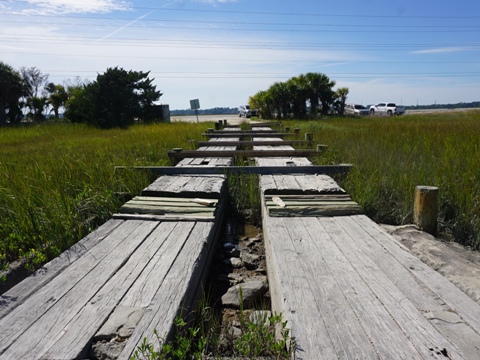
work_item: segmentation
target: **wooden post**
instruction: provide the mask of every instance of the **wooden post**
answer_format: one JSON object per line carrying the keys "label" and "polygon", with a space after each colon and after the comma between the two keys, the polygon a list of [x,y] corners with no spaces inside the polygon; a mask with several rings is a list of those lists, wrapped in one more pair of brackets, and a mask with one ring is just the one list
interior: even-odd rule
{"label": "wooden post", "polygon": [[431,186],[416,186],[414,208],[414,221],[415,225],[424,231],[429,233],[435,236],[437,231],[438,203],[438,188]]}
{"label": "wooden post", "polygon": [[223,121],[223,125],[226,126],[227,126],[227,119],[224,119]]}
{"label": "wooden post", "polygon": [[286,126],[288,127],[285,127],[285,132],[287,132],[287,133],[290,131],[290,127]]}
{"label": "wooden post", "polygon": [[305,140],[311,148],[312,145],[313,139],[313,133],[305,133]]}
{"label": "wooden post", "polygon": [[218,122],[217,122],[213,125],[215,125],[215,130],[221,130],[221,124]]}
{"label": "wooden post", "polygon": [[300,129],[296,127],[295,129],[294,127],[294,133],[297,137],[299,135]]}

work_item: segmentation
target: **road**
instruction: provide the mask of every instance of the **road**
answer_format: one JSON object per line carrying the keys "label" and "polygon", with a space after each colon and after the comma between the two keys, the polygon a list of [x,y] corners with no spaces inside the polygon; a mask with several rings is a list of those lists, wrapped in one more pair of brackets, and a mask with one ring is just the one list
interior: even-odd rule
{"label": "road", "polygon": [[[242,121],[245,121],[245,118],[239,118],[237,114],[232,114],[228,115],[198,115],[198,122],[208,122],[210,121],[217,122],[220,120],[225,120],[226,118],[228,124],[234,125],[238,124]],[[191,116],[180,116],[171,116],[171,122],[197,122],[197,118],[195,115]]]}

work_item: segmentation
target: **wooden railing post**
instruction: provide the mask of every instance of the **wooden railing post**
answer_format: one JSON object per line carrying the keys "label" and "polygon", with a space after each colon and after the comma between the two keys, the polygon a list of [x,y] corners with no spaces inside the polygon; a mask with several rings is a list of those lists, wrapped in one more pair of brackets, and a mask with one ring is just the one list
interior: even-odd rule
{"label": "wooden railing post", "polygon": [[414,206],[414,224],[422,230],[435,236],[437,232],[438,203],[438,188],[431,186],[416,186]]}

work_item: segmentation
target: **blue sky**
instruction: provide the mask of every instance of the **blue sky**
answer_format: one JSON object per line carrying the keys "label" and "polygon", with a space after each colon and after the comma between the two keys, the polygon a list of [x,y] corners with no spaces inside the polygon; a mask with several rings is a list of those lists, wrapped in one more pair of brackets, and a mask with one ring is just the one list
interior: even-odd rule
{"label": "blue sky", "polygon": [[480,0],[389,0],[283,1],[261,0],[167,0],[145,1],[89,0],[26,0],[20,1],[0,0],[0,60],[17,69],[22,66],[38,68],[49,75],[49,80],[60,84],[76,77],[92,80],[109,67],[119,66],[127,70],[150,71],[158,89],[164,93],[160,100],[172,109],[189,108],[189,100],[198,98],[202,108],[222,106],[234,107],[247,102],[249,97],[273,84],[306,72],[322,72],[337,82],[335,87],[349,87],[348,101],[366,105],[382,101],[393,101],[407,105],[480,101]]}

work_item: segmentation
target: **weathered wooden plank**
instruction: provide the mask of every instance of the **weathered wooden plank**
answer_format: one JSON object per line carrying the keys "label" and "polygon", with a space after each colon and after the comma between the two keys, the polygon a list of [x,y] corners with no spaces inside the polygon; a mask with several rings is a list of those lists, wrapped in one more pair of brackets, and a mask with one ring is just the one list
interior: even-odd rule
{"label": "weathered wooden plank", "polygon": [[[317,218],[318,222],[323,226],[328,233],[334,234],[332,240],[348,261],[358,277],[358,282],[363,282],[362,286],[369,290],[363,293],[378,300],[383,308],[387,311],[396,324],[408,338],[418,352],[425,358],[438,358],[437,353],[445,352],[452,358],[460,359],[464,358],[457,348],[441,335],[413,305],[397,287],[378,268],[375,264],[363,251],[355,252],[350,251],[354,245],[350,236],[340,224],[346,224],[337,218]],[[302,220],[306,227],[312,224],[304,219]],[[364,296],[364,301],[369,301]],[[358,291],[359,286],[354,288]],[[378,341],[374,337],[373,341]]]}
{"label": "weathered wooden plank", "polygon": [[[469,359],[475,359],[479,354],[480,335],[472,328],[450,307],[432,291],[425,286],[413,276],[410,270],[397,260],[362,227],[355,221],[355,217],[346,217],[335,219],[349,235],[355,243],[356,254],[363,254],[369,258],[367,260],[376,264],[365,264],[365,268],[374,274],[381,273],[374,277],[389,290],[391,282],[413,306],[447,339],[457,346]],[[383,276],[388,277],[388,281],[380,281]],[[399,306],[403,306],[403,300],[398,302]],[[398,251],[406,251],[406,249],[398,248]],[[407,311],[412,312],[408,307]]]}
{"label": "weathered wooden plank", "polygon": [[427,265],[421,262],[408,251],[404,246],[400,244],[391,236],[367,217],[363,215],[357,215],[352,218],[362,227],[387,251],[397,260],[426,287],[432,291],[450,307],[453,311],[459,315],[478,333],[480,333],[480,305],[477,303],[439,273],[432,269]]}
{"label": "weathered wooden plank", "polygon": [[213,134],[213,136],[227,134],[232,134],[236,135],[241,134],[255,134],[259,133],[263,134],[265,133],[274,134],[279,132],[277,130],[273,130],[269,128],[259,128],[257,127],[253,130],[233,130],[227,129],[219,130],[215,130],[207,134]]}
{"label": "weathered wooden plank", "polygon": [[[194,224],[161,223],[128,259],[126,263],[105,284],[95,295],[61,331],[59,336],[48,350],[39,358],[50,359],[74,359],[87,357],[85,346],[107,319],[119,302],[125,303],[126,298],[130,299],[129,294],[134,290],[148,297],[153,288],[159,287],[164,276],[173,262],[176,255],[186,239],[184,233],[191,230]],[[160,258],[163,262],[152,272],[152,266],[156,265]],[[143,283],[148,274],[152,275],[147,283]],[[137,307],[147,307],[142,304]]]}
{"label": "weathered wooden plank", "polygon": [[215,220],[215,216],[211,215],[207,213],[199,213],[197,214],[188,214],[184,215],[178,214],[172,215],[166,214],[162,215],[142,214],[113,214],[112,217],[113,219],[128,220],[142,220],[147,221],[178,222],[193,221],[210,222]]}
{"label": "weathered wooden plank", "polygon": [[[33,353],[41,352],[52,345],[58,335],[56,329],[63,328],[121,266],[158,224],[154,222],[142,222],[130,221],[123,224],[90,251],[79,259],[48,284],[37,292],[0,321],[0,351],[5,358],[19,359],[24,358]],[[16,346],[11,346],[14,341]]]}
{"label": "weathered wooden plank", "polygon": [[[235,133],[207,133],[201,134],[204,136],[209,138],[214,137],[230,138],[233,137],[247,138],[256,137],[271,137],[273,133],[254,132],[248,133],[250,132],[241,131],[239,131]],[[275,137],[282,137],[291,135],[293,134],[287,133],[274,133]]]}
{"label": "weathered wooden plank", "polygon": [[184,150],[179,152],[173,151],[168,151],[168,155],[172,160],[177,161],[184,158],[215,157],[256,157],[305,157],[317,155],[321,153],[315,149],[301,149],[297,150],[293,149],[274,149],[270,150],[225,150],[209,151],[211,150],[199,151]]}
{"label": "weathered wooden plank", "polygon": [[[355,313],[358,320],[381,358],[390,359],[412,359],[423,358],[407,336],[402,330],[388,311],[361,277],[345,252],[338,247],[337,239],[349,243],[349,237],[344,235],[340,230],[330,230],[324,227],[324,222],[320,222],[317,218],[307,218],[291,219],[285,218],[284,221],[289,225],[301,222],[312,238],[313,243],[317,246],[318,250],[326,264],[331,270],[334,280]],[[349,326],[348,322],[342,326]],[[332,218],[320,218],[328,220]],[[351,246],[349,252],[353,251]]]}
{"label": "weathered wooden plank", "polygon": [[8,291],[3,294],[0,298],[0,318],[11,312],[15,308],[20,305],[30,296],[38,290],[42,288],[60,273],[101,241],[119,226],[122,224],[122,220],[110,220],[75,244],[59,256],[43,266],[43,267]]}
{"label": "weathered wooden plank", "polygon": [[[274,158],[256,158],[256,163],[262,165],[258,166],[230,166],[194,167],[190,166],[174,167],[134,167],[130,168],[117,166],[116,169],[120,169],[147,170],[159,175],[188,175],[227,174],[255,174],[259,175],[276,174],[335,174],[348,173],[353,165],[346,164],[342,165],[322,166],[287,166],[289,160],[297,165],[297,159],[303,159],[303,158],[282,159],[283,166],[277,166]],[[158,189],[160,185],[153,183],[146,189]],[[220,162],[222,158],[218,158],[216,162]],[[230,164],[231,159],[225,160]],[[169,177],[174,179],[174,176]]]}
{"label": "weathered wooden plank", "polygon": [[121,213],[132,214],[149,214],[154,215],[177,214],[192,214],[205,213],[212,214],[215,212],[215,208],[201,207],[186,207],[164,206],[157,206],[134,204],[128,203],[121,207]]}
{"label": "weathered wooden plank", "polygon": [[[208,176],[194,175],[190,176],[184,175],[182,176],[165,176],[161,177],[142,191],[142,195],[147,196],[166,196],[170,197],[174,196],[189,197],[196,197],[219,198],[224,181],[224,175],[212,175]],[[162,181],[163,178],[174,178],[174,180],[168,179],[166,181]]]}
{"label": "weathered wooden plank", "polygon": [[[298,310],[314,318],[322,317],[338,358],[375,359],[378,355],[371,339],[367,336],[354,310],[350,305],[346,295],[338,285],[336,278],[337,274],[335,270],[328,266],[322,257],[330,255],[319,249],[317,245],[318,234],[312,235],[308,231],[303,221],[288,219],[283,221],[283,228],[290,238],[293,250],[297,254],[296,262],[282,265],[292,267],[301,266],[307,275],[306,282],[314,292],[314,303],[317,307],[309,306],[305,303]],[[317,343],[310,349],[307,358],[315,358]],[[305,339],[298,339],[301,343]]]}
{"label": "weathered wooden plank", "polygon": [[211,225],[206,223],[197,223],[192,231],[186,244],[179,254],[152,300],[149,309],[143,316],[140,322],[137,326],[119,358],[119,360],[128,360],[138,346],[145,337],[147,341],[154,344],[157,340],[154,335],[154,330],[156,330],[160,336],[166,335],[167,340],[171,338],[171,332],[173,328],[174,320],[181,310],[185,300],[187,299],[186,303],[190,305],[192,294],[196,289],[205,267],[205,261],[211,249],[212,244]]}
{"label": "weathered wooden plank", "polygon": [[[346,193],[331,177],[324,175],[290,175],[290,177],[287,175],[272,175],[274,182],[262,183],[262,189],[265,194],[286,194],[303,193],[307,194],[322,193]],[[308,190],[304,190],[305,186],[300,185],[297,180],[303,181],[306,177],[313,185]]]}
{"label": "weathered wooden plank", "polygon": [[[305,360],[310,359],[334,359],[338,358],[329,333],[328,324],[324,321],[322,311],[312,317],[310,312],[301,310],[312,307],[316,308],[316,296],[306,280],[307,275],[299,264],[304,260],[298,258],[285,225],[282,219],[263,216],[263,226],[268,272],[269,289],[272,302],[272,310],[282,314],[287,323],[287,327],[291,329],[291,335],[295,337],[298,347],[295,352],[297,357]],[[287,264],[296,264],[299,266],[284,266]],[[310,350],[315,349],[314,355]]]}
{"label": "weathered wooden plank", "polygon": [[[233,146],[237,147],[254,146],[277,145],[279,145],[279,142],[282,142],[282,145],[305,145],[309,143],[302,140],[283,140],[280,138],[274,139],[276,138],[270,139],[263,139],[246,140],[242,140],[234,141],[229,138],[225,138],[225,141],[221,143],[224,146]],[[196,144],[198,147],[209,146],[210,141],[197,141]]]}
{"label": "weathered wooden plank", "polygon": [[278,216],[343,216],[363,213],[363,208],[355,202],[348,198],[340,199],[297,199],[290,197],[280,198],[282,207],[278,203],[273,200],[266,199],[265,204],[268,214],[275,217]]}
{"label": "weathered wooden plank", "polygon": [[[306,202],[313,201],[311,202],[320,201],[347,201],[352,199],[348,194],[320,194],[302,195],[298,195],[292,194],[294,195],[280,195],[281,199],[288,201],[293,200],[300,200]],[[279,195],[265,195],[265,199],[268,201],[274,197]]]}
{"label": "weathered wooden plank", "polygon": [[192,222],[190,223],[177,223],[167,236],[165,246],[152,257],[150,258],[147,266],[120,302],[120,305],[134,307],[146,307],[150,305],[154,296],[162,285],[162,283],[183,247],[188,245],[189,237],[196,223]]}

